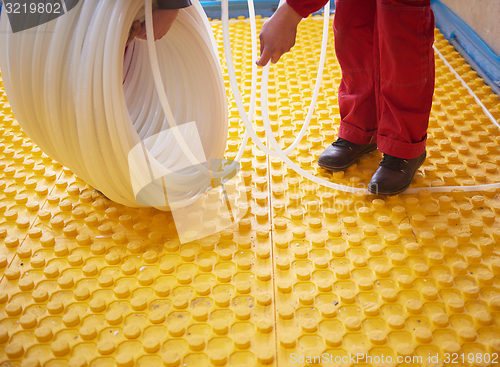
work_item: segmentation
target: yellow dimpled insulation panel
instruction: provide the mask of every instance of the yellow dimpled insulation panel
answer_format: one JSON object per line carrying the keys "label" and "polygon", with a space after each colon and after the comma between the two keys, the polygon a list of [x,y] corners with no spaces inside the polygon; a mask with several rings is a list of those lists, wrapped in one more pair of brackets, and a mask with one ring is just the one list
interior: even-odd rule
{"label": "yellow dimpled insulation panel", "polygon": [[[241,161],[238,190],[250,203],[247,216],[230,228],[212,236],[185,244],[179,243],[171,214],[148,208],[132,209],[113,203],[43,153],[25,135],[12,114],[5,93],[1,93],[0,194],[0,364],[7,366],[280,366],[327,365],[360,366],[495,365],[495,357],[500,351],[500,227],[496,216],[500,209],[500,201],[496,189],[474,192],[432,193],[428,190],[387,198],[361,194],[348,194],[318,186],[296,174],[279,159],[267,157],[250,141]],[[412,187],[465,186],[500,182],[498,146],[500,132],[443,62],[437,56],[435,97],[430,121],[427,160],[417,174]],[[302,127],[314,86],[320,51],[322,18],[309,18],[301,23],[295,48],[270,70],[269,97],[273,131],[284,148],[292,142]],[[367,185],[382,155],[377,152],[370,153],[344,172],[332,173],[320,169],[315,162],[323,149],[335,139],[340,120],[336,94],[341,75],[330,38],[324,77],[318,103],[308,134],[289,157],[307,171],[333,182],[354,186]],[[250,24],[245,20],[233,20],[230,24],[238,82],[247,108],[250,100],[251,53]],[[497,120],[500,116],[498,99],[437,31],[435,44]],[[229,89],[229,115],[228,159],[235,156],[245,131]],[[212,21],[224,70],[221,23]],[[260,138],[266,139],[259,106],[254,123]],[[446,363],[446,354],[456,354],[455,364]]]}

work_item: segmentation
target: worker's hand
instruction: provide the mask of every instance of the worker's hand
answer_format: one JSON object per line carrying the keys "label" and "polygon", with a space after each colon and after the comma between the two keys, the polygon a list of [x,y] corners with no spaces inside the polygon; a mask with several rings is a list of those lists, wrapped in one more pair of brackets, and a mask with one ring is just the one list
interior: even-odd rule
{"label": "worker's hand", "polygon": [[[155,40],[159,40],[165,36],[170,29],[174,21],[179,13],[179,9],[157,9],[153,11],[153,25]],[[135,21],[132,26],[127,45],[135,38],[143,40],[147,40],[146,28],[145,21],[141,24],[139,21]]]}
{"label": "worker's hand", "polygon": [[294,9],[285,2],[282,6],[279,7],[272,17],[265,22],[260,33],[260,58],[257,62],[257,66],[264,66],[271,60],[272,63],[277,63],[282,55],[290,50],[295,44],[297,27],[302,18]]}

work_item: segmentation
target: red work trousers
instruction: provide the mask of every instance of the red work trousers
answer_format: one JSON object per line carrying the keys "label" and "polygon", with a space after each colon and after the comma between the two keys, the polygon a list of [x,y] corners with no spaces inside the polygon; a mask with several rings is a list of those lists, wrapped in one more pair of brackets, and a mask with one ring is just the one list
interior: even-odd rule
{"label": "red work trousers", "polygon": [[432,47],[434,39],[434,17],[429,0],[336,0],[334,23],[335,49],[342,72],[342,79],[338,93],[341,122],[338,136],[357,144],[377,143],[379,151],[399,158],[410,159],[420,156],[424,152],[429,118],[434,90],[435,74],[434,53]]}

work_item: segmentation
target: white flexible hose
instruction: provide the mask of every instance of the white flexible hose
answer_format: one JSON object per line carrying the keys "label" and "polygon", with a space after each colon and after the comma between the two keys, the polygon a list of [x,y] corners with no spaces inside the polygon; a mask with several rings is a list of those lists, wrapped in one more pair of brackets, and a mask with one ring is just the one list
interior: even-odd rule
{"label": "white flexible hose", "polygon": [[[229,31],[228,8],[228,0],[221,0],[222,13],[221,17],[223,34],[224,49],[227,68],[231,87],[234,99],[245,127],[245,137],[248,133],[256,145],[265,153],[272,156],[277,156],[281,157],[280,152],[287,154],[297,147],[306,133],[311,120],[319,93],[326,57],[326,51],[328,43],[328,34],[330,14],[330,3],[325,4],[324,11],[323,36],[321,50],[320,60],[315,87],[304,125],[296,138],[292,144],[284,150],[274,151],[268,148],[258,137],[251,123],[252,120],[247,117],[242,101],[237,82],[232,57]],[[254,4],[253,0],[248,0],[249,13],[250,17],[252,44],[252,63],[255,68],[255,62],[254,57],[257,53],[256,36],[254,32],[256,25]],[[252,94],[254,85],[253,69],[252,70]],[[261,80],[261,90],[263,84]],[[266,111],[267,109],[267,99],[266,101]],[[267,80],[265,85],[267,89]],[[262,107],[263,112],[265,107]]]}
{"label": "white flexible hose", "polygon": [[[155,43],[158,57],[150,60],[146,42],[133,41],[124,56],[125,43],[133,20],[144,16],[143,3],[134,0],[98,1],[82,1],[66,15],[27,31],[12,33],[5,9],[0,22],[0,64],[6,92],[16,118],[30,139],[53,159],[68,167],[77,175],[115,201],[128,206],[145,206],[142,202],[137,202],[132,185],[128,159],[129,152],[139,144],[147,148],[148,158],[168,170],[187,155],[181,150],[172,148],[181,144],[177,129],[170,129],[168,133],[158,135],[169,128],[170,117],[180,126],[195,120],[206,159],[222,159],[225,150],[227,133],[227,103],[216,44],[209,22],[198,0],[193,1],[193,6],[182,9],[167,36]],[[174,190],[169,192],[180,199],[195,195],[188,188],[200,189],[196,181],[202,174],[196,167],[189,167],[167,184]],[[172,113],[166,117],[162,99],[155,91],[155,83],[164,85]],[[161,185],[148,196],[165,196]],[[150,62],[157,62],[158,69],[152,74]],[[160,210],[169,206],[158,206]],[[162,138],[150,139],[157,135]]]}
{"label": "white flexible hose", "polygon": [[434,44],[433,48],[443,62],[455,76],[461,83],[462,85],[481,107],[483,111],[488,117],[493,124],[500,128],[500,125],[482,102],[474,92],[467,84],[463,79],[456,71],[437,48]]}

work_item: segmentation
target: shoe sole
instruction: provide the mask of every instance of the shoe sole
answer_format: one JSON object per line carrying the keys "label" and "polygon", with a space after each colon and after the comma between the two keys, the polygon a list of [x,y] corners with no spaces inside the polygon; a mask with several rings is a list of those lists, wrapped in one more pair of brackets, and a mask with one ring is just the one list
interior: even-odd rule
{"label": "shoe sole", "polygon": [[352,162],[347,165],[340,167],[334,167],[323,164],[321,164],[318,160],[318,165],[322,168],[333,171],[340,171],[345,169],[349,167],[356,162],[356,160],[360,158],[363,155],[373,151],[377,149],[377,146],[373,147],[375,148],[371,148],[361,153],[352,160]]}
{"label": "shoe sole", "polygon": [[406,186],[403,187],[403,188],[396,191],[389,192],[385,193],[373,191],[368,187],[368,191],[372,194],[384,196],[387,196],[396,195],[402,192],[403,192],[410,186],[413,179],[417,171],[425,161],[426,159],[426,154],[419,164],[411,178]]}

